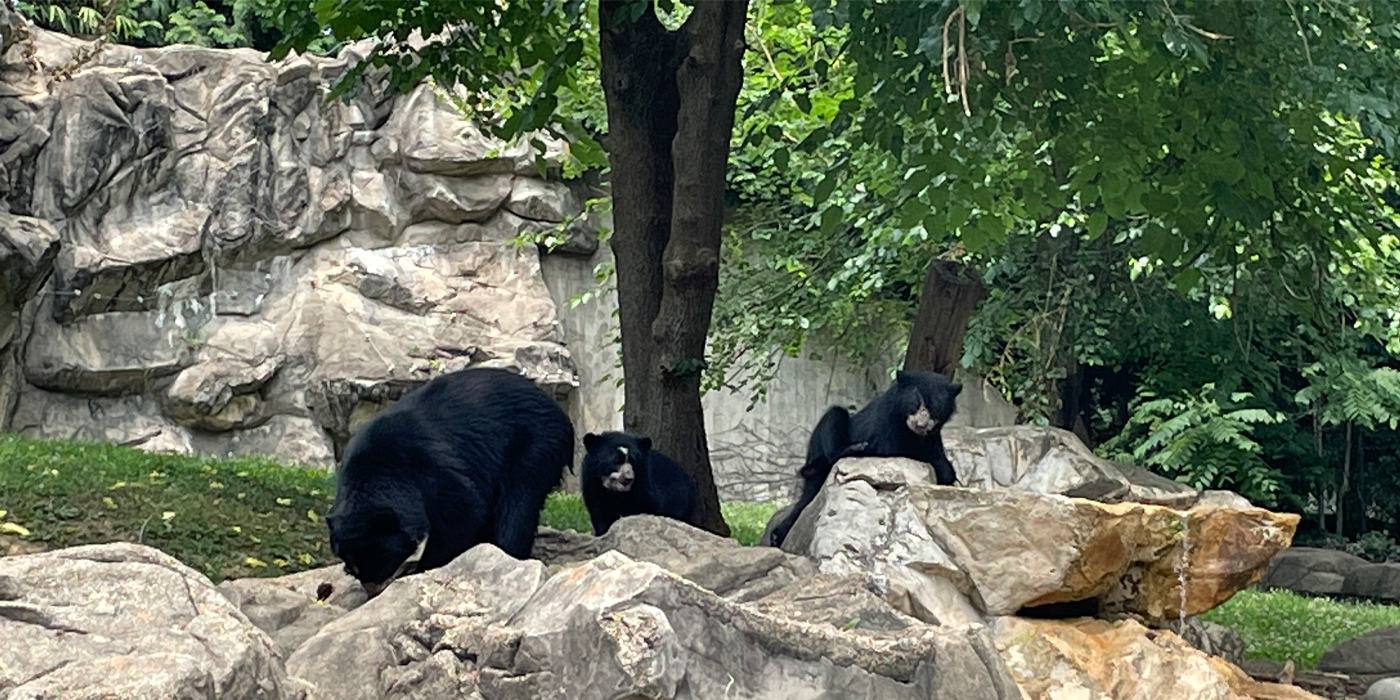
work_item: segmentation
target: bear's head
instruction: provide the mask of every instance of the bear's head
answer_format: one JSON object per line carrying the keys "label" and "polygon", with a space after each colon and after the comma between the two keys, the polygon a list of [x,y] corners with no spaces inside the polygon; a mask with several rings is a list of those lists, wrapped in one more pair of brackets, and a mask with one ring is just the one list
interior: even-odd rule
{"label": "bear's head", "polygon": [[928,371],[907,372],[902,370],[896,372],[896,377],[890,391],[892,403],[891,410],[899,416],[908,430],[919,436],[925,436],[940,429],[952,416],[956,408],[956,399],[962,388],[961,384],[950,381],[939,373]]}
{"label": "bear's head", "polygon": [[583,441],[587,453],[584,458],[582,479],[598,479],[606,490],[626,494],[631,491],[647,461],[647,456],[653,445],[649,437],[609,431],[601,434],[587,433]]}

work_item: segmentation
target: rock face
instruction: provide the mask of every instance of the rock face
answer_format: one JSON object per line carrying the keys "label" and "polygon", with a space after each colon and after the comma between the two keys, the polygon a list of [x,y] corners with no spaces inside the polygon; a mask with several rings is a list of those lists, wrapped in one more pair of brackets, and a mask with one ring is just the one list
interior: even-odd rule
{"label": "rock face", "polygon": [[1131,613],[1156,622],[1207,611],[1259,577],[1271,558],[1290,541],[1299,516],[1207,504],[1184,510],[1137,503],[1108,503],[1015,489],[980,490],[936,486],[927,465],[902,458],[841,460],[817,499],[801,515],[782,547],[816,558],[823,573],[873,572],[890,580],[890,600],[910,615],[934,622],[1016,614],[1024,608],[1065,603],[1086,605],[1089,612]]}
{"label": "rock face", "polygon": [[[0,59],[3,166],[0,187],[0,385],[6,426],[37,437],[107,440],[153,449],[208,453],[268,453],[309,464],[328,465],[352,430],[379,408],[438,373],[472,365],[518,368],[565,401],[579,381],[541,272],[539,250],[511,242],[520,233],[560,225],[581,206],[569,187],[539,174],[531,147],[500,144],[484,135],[429,85],[393,98],[367,89],[349,103],[324,100],[330,86],[367,47],[355,44],[335,59],[298,57],[271,64],[257,53],[174,46],[149,51],[109,44],[64,80],[44,72],[66,62],[87,43],[28,27],[1,8],[16,45]],[[544,158],[547,170],[559,166],[562,144],[549,142]]]}
{"label": "rock face", "polygon": [[201,697],[258,700],[300,697],[300,685],[287,679],[274,644],[201,575],[156,550],[138,545],[113,543],[0,559],[0,682],[0,687],[11,700],[50,698],[129,698],[133,700]]}
{"label": "rock face", "polygon": [[849,630],[783,618],[776,607],[764,612],[725,599],[654,565],[612,551],[549,576],[542,562],[514,560],[490,545],[481,545],[443,568],[397,582],[377,598],[323,627],[287,658],[288,672],[314,685],[317,697],[344,699],[443,697],[598,699],[624,697],[697,698],[724,697],[810,697],[915,698],[941,697],[1016,698],[1019,693],[994,652],[985,630],[946,631],[905,619],[896,630]]}

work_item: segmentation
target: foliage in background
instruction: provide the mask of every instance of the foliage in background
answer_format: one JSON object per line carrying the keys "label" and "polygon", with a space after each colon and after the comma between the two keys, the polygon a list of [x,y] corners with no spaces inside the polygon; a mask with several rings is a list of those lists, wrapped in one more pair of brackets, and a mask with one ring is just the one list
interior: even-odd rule
{"label": "foliage in background", "polygon": [[1141,395],[1124,430],[1102,446],[1101,450],[1119,460],[1141,464],[1199,489],[1226,487],[1262,504],[1272,504],[1280,485],[1280,474],[1261,457],[1263,449],[1253,436],[1254,425],[1282,423],[1286,416],[1263,409],[1247,407],[1253,397],[1249,392],[1234,392],[1226,398],[1218,396],[1214,383],[1206,383],[1199,392],[1159,398],[1148,392]]}
{"label": "foliage in background", "polygon": [[[107,33],[110,41],[146,47],[180,44],[225,48],[248,47],[268,51],[281,37],[280,25],[284,20],[281,0],[15,0],[15,10],[43,28],[83,36],[95,36]],[[323,38],[312,47],[315,52],[331,53],[340,46],[333,39]]]}
{"label": "foliage in background", "polygon": [[1400,562],[1400,542],[1391,536],[1388,530],[1366,532],[1353,542],[1346,545],[1345,550],[1354,555],[1372,562],[1380,563],[1391,562]]}

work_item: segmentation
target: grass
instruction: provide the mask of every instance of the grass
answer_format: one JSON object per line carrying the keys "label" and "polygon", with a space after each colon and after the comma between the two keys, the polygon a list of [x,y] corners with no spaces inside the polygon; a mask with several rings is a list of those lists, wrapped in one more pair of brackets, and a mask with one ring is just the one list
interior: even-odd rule
{"label": "grass", "polygon": [[1400,624],[1400,606],[1350,602],[1304,596],[1285,590],[1263,591],[1246,589],[1240,591],[1227,602],[1203,615],[1205,619],[1231,627],[1239,633],[1245,642],[1246,657],[1283,661],[1291,658],[1302,668],[1314,668],[1324,651],[1341,641],[1378,628]]}
{"label": "grass", "polygon": [[[8,434],[0,436],[0,534],[17,535],[53,548],[118,541],[140,542],[160,549],[218,582],[231,577],[276,576],[335,563],[330,554],[323,517],[333,501],[334,485],[331,475],[323,471],[283,466],[263,458],[220,459],[149,453],[116,445],[65,441],[36,441]],[[591,533],[587,512],[577,494],[552,493],[541,516],[541,525]],[[739,543],[755,544],[775,504],[725,503],[721,508]]]}
{"label": "grass", "polygon": [[0,528],[53,548],[117,541],[141,542],[160,549],[215,580],[250,576],[274,576],[332,563],[323,517],[332,502],[334,486],[330,475],[321,471],[284,467],[266,459],[218,459],[156,454],[113,445],[63,441],[38,441],[0,434],[0,511],[5,511]]}
{"label": "grass", "polygon": [[[731,530],[731,537],[743,545],[750,546],[757,543],[767,522],[779,504],[762,502],[726,502],[721,504],[721,512]],[[593,529],[580,495],[557,492],[550,495],[541,516],[541,524],[557,529],[591,533]]]}

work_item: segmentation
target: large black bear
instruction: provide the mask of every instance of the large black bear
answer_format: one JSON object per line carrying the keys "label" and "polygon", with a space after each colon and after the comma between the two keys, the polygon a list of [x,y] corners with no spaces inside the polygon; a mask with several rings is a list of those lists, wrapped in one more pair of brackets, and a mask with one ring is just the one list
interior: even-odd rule
{"label": "large black bear", "polygon": [[692,520],[697,494],[695,484],[676,462],[661,452],[653,450],[651,438],[619,432],[605,432],[601,434],[586,433],[583,440],[586,451],[581,472],[582,496],[597,536],[603,535],[617,519],[630,515],[649,514],[667,517],[694,525]]}
{"label": "large black bear", "polygon": [[530,556],[541,512],[548,493],[561,481],[564,468],[572,469],[574,428],[552,398],[527,377],[503,369],[476,368],[439,376],[406,395],[362,426],[349,441],[338,470],[335,501],[326,518],[332,553],[344,560],[346,569],[373,597],[400,575],[442,566],[476,544],[491,543],[521,560]]}
{"label": "large black bear", "polygon": [[940,374],[927,371],[897,371],[892,386],[852,416],[844,407],[832,406],[819,420],[809,440],[806,458],[798,474],[802,481],[802,491],[798,499],[766,533],[764,544],[780,545],[803,510],[816,497],[835,463],[841,458],[851,456],[903,456],[930,464],[940,485],[951,485],[957,480],[954,468],[945,455],[940,429],[954,413],[961,384],[950,381]]}

